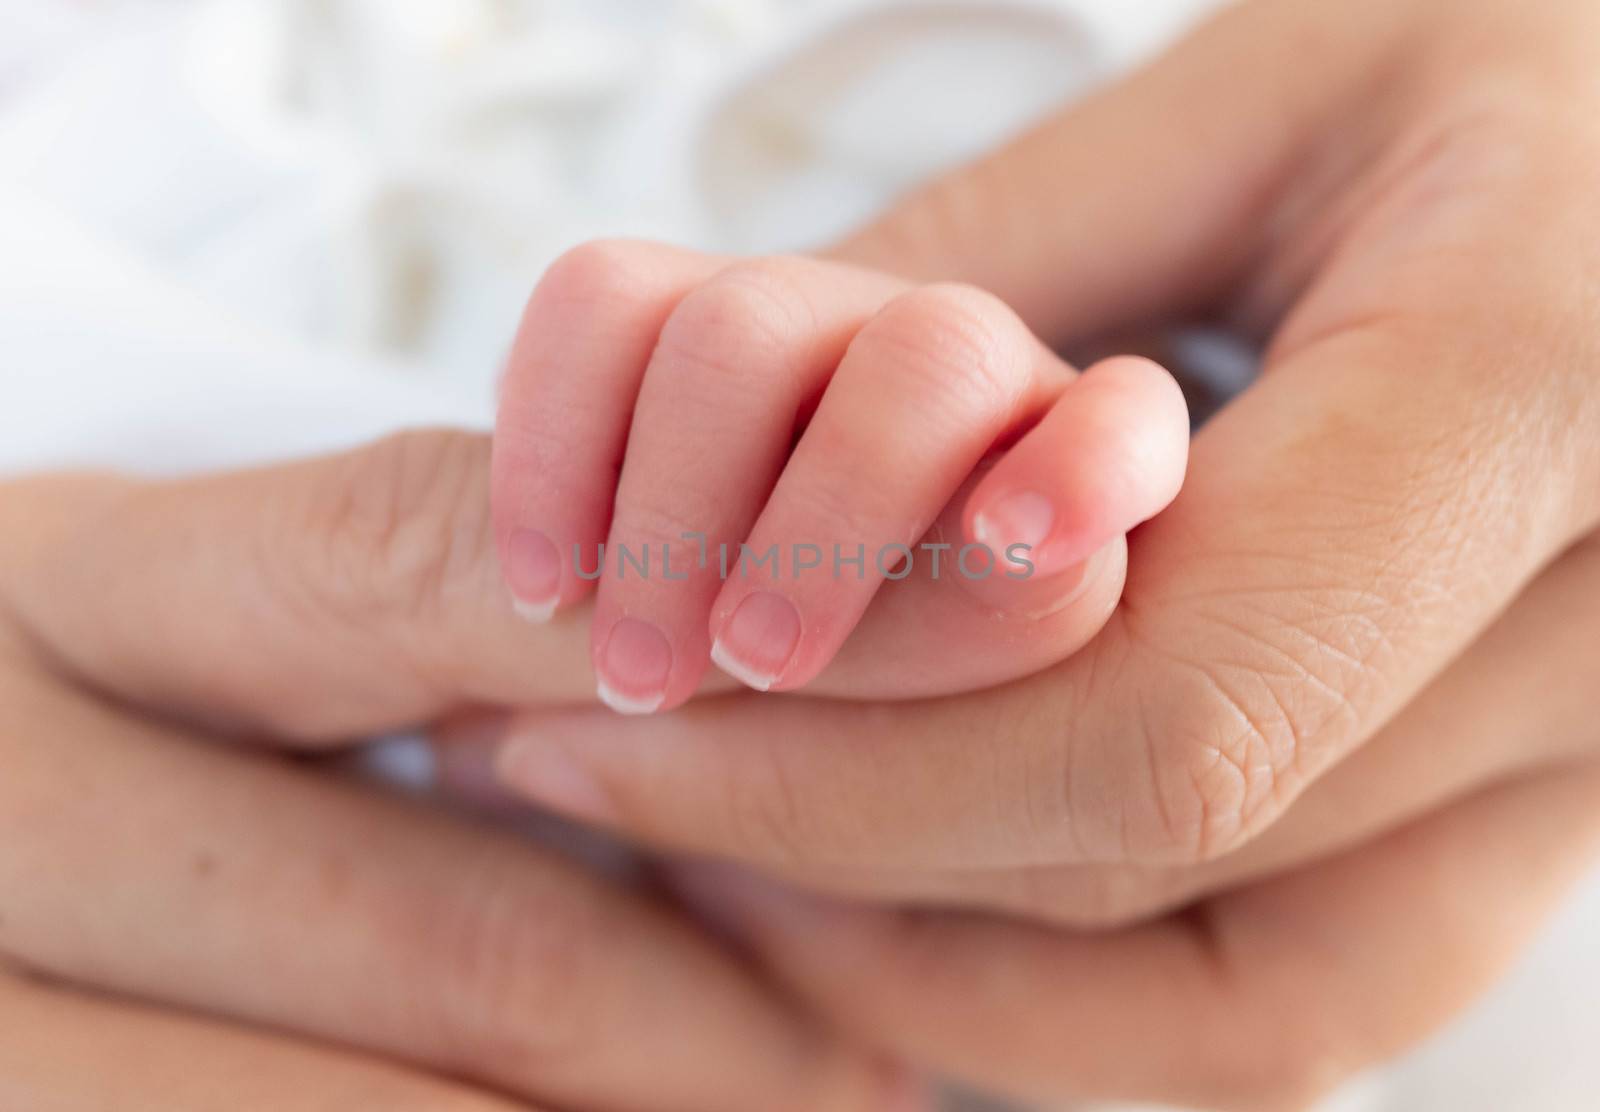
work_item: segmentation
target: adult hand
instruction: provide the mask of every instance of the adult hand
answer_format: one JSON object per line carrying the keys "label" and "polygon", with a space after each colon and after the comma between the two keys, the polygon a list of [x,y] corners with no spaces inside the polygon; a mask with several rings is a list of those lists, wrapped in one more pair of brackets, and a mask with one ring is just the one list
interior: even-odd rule
{"label": "adult hand", "polygon": [[0,1106],[321,1109],[333,1104],[390,1108],[625,1110],[887,1109],[896,1079],[786,1007],[703,933],[637,888],[608,883],[533,845],[229,739],[327,752],[356,735],[433,717],[482,698],[535,699],[554,680],[537,672],[547,637],[511,616],[487,542],[487,442],[464,434],[415,434],[328,459],[236,475],[151,485],[95,476],[41,478],[0,485],[0,999]]}
{"label": "adult hand", "polygon": [[[848,250],[986,282],[1056,342],[1204,303],[1256,322],[1271,336],[1265,374],[1198,435],[1189,482],[1171,509],[1136,534],[1124,601],[1106,629],[1082,654],[1022,682],[960,698],[876,705],[754,696],[703,703],[657,721],[626,723],[587,712],[531,715],[504,768],[534,798],[669,845],[792,868],[976,873],[1049,865],[1184,865],[1223,858],[1272,829],[1303,791],[1368,743],[1430,684],[1479,710],[1514,704],[1542,725],[1568,711],[1558,697],[1523,706],[1523,676],[1489,664],[1510,634],[1473,644],[1531,585],[1530,610],[1506,617],[1518,629],[1555,593],[1555,631],[1519,645],[1553,676],[1593,618],[1562,584],[1593,573],[1578,546],[1600,519],[1600,353],[1593,338],[1600,265],[1575,247],[1600,230],[1592,197],[1600,176],[1600,99],[1589,50],[1600,15],[1591,3],[1365,3],[1334,8],[1269,0],[1234,10],[1152,69],[1075,109],[996,157],[910,200]],[[1531,724],[1517,765],[1569,756],[1578,740]],[[1483,744],[1452,743],[1446,778],[1500,774]],[[1394,748],[1436,744],[1422,723],[1399,721]],[[1435,803],[1436,784],[1413,778],[1417,804]]]}
{"label": "adult hand", "polygon": [[[1352,855],[1221,904],[1278,938],[1279,962],[1224,964],[1214,1012],[1174,1010],[1158,976],[1214,976],[1215,962],[1137,967],[1141,933],[1082,950],[1108,996],[1128,990],[1127,1054],[1105,1058],[1115,1076],[1075,1073],[1056,1039],[1023,1040],[1019,1027],[1075,1007],[1054,945],[1087,946],[1070,935],[1037,934],[1040,945],[942,948],[888,1001],[918,1022],[882,1027],[889,1040],[987,1079],[1024,1078],[1033,1092],[1073,1086],[1193,1093],[1242,1062],[1174,1047],[1197,1028],[1271,1035],[1295,1076],[1324,1080],[1420,1032],[1440,1011],[1426,1006],[1330,1066],[1305,1052],[1331,1043],[1324,1020],[1355,1032],[1396,998],[1359,996],[1440,940],[1465,968],[1484,970],[1513,932],[1427,929],[1527,883],[1523,914],[1590,849],[1586,822],[1600,790],[1590,772],[1546,772],[1600,754],[1590,660],[1600,629],[1600,570],[1591,539],[1600,516],[1600,354],[1595,341],[1600,265],[1582,246],[1600,235],[1600,97],[1593,60],[1600,10],[1581,0],[1313,4],[1266,0],[1239,5],[1147,71],[1105,91],[994,157],[911,198],[840,253],[922,278],[966,279],[1000,293],[1047,341],[1066,344],[1142,321],[1209,311],[1266,341],[1265,373],[1196,438],[1187,487],[1170,510],[1133,537],[1124,604],[1085,652],[1027,681],[954,699],[875,706],[755,695],[701,703],[659,720],[624,723],[584,712],[530,715],[501,760],[508,781],[534,799],[666,846],[730,857],[852,892],[1016,909],[1073,923],[1120,924],[1347,850]],[[982,984],[1010,1003],[1037,997],[1043,1012],[975,1010],[971,1027],[947,1022]],[[1174,953],[1208,945],[1205,916],[1151,927]],[[1305,977],[1317,962],[1357,947],[1373,979]],[[926,933],[1013,944],[1011,929],[935,918]],[[865,974],[835,988],[856,1004],[886,982]],[[1367,876],[1383,899],[1333,911]],[[1441,964],[1427,974],[1452,991],[1475,983]],[[1301,947],[1296,940],[1321,912],[1331,933]],[[1508,867],[1491,845],[1528,847]],[[827,983],[816,962],[792,967]]]}

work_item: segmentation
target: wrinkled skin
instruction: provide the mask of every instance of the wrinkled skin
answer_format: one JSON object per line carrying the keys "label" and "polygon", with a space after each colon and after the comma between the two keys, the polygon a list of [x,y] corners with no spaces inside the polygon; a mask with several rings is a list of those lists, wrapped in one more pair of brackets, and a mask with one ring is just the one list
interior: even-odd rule
{"label": "wrinkled skin", "polygon": [[593,875],[552,851],[436,808],[382,794],[322,767],[357,737],[491,699],[524,704],[544,698],[562,670],[528,671],[555,647],[509,613],[487,543],[488,445],[483,437],[428,433],[399,436],[343,455],[241,474],[153,484],[83,474],[0,483],[0,976],[0,1107],[37,1109],[390,1109],[744,1112],[752,1107],[877,1112],[908,1091],[904,1079],[785,1004],[702,930],[637,883]]}

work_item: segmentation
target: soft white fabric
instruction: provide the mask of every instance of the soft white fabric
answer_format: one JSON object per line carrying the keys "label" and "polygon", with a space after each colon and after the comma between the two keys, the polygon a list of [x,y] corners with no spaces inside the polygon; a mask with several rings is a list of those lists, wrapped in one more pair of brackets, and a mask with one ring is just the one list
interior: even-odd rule
{"label": "soft white fabric", "polygon": [[[486,424],[493,382],[520,305],[539,272],[560,249],[598,234],[647,235],[742,251],[816,243],[870,213],[908,184],[979,149],[1156,48],[1216,0],[104,0],[0,2],[0,471],[86,462],[168,472],[304,453],[414,423]],[[1596,1106],[1600,963],[1587,944],[1600,920],[1600,885],[1592,886],[1491,1001],[1427,1050],[1338,1097],[1340,1109],[1563,1112]]]}

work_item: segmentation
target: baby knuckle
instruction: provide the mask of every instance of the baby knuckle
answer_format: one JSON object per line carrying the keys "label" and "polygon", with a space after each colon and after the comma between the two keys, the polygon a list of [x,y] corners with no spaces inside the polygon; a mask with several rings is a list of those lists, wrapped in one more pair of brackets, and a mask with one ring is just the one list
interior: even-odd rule
{"label": "baby knuckle", "polygon": [[815,318],[803,287],[779,260],[764,259],[736,262],[687,295],[670,316],[660,336],[660,350],[715,381],[718,386],[747,379],[755,372],[783,365],[785,354],[798,337],[815,328]]}
{"label": "baby knuckle", "polygon": [[590,314],[612,305],[629,303],[646,293],[652,268],[641,264],[649,248],[645,243],[621,239],[597,239],[573,247],[556,258],[546,269],[535,288],[530,304],[531,311],[548,308],[564,315],[575,313]]}
{"label": "baby knuckle", "polygon": [[895,538],[883,537],[883,522],[895,520],[903,511],[903,506],[886,487],[861,482],[861,449],[858,441],[832,430],[823,430],[814,437],[819,448],[805,472],[787,485],[783,495],[799,520],[827,523],[833,536],[850,539],[841,545],[842,553],[858,541],[865,542],[869,571],[874,568],[876,545],[879,540],[886,545]]}
{"label": "baby knuckle", "polygon": [[633,547],[646,562],[653,551],[663,560],[672,558],[675,576],[685,570],[677,567],[680,560],[697,558],[702,541],[709,548],[713,561],[718,543],[733,543],[729,538],[709,532],[710,524],[722,519],[723,504],[714,492],[685,485],[673,491],[670,502],[657,498],[647,498],[625,485],[619,493],[614,514],[613,545],[617,550],[617,560],[622,558],[624,546]]}
{"label": "baby knuckle", "polygon": [[924,286],[891,300],[865,328],[858,341],[882,356],[885,367],[919,396],[968,409],[997,413],[1009,411],[1025,389],[1032,372],[1027,329],[998,298],[975,287],[954,284]]}

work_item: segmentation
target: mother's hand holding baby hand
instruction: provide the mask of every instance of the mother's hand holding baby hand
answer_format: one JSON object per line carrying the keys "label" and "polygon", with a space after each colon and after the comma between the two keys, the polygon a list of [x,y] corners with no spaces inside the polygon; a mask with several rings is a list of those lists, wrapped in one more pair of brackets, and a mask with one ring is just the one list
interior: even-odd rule
{"label": "mother's hand holding baby hand", "polygon": [[265,752],[331,753],[354,739],[484,702],[535,702],[590,685],[579,653],[509,614],[487,537],[488,442],[465,434],[412,434],[335,457],[238,474],[150,484],[83,474],[0,483],[0,1031],[0,1107],[314,1110],[338,1107],[486,1112],[538,1107],[615,1112],[884,1111],[915,1095],[880,1065],[791,1010],[704,933],[643,890],[591,875],[542,848]]}
{"label": "mother's hand holding baby hand", "polygon": [[744,695],[633,724],[585,711],[529,717],[502,763],[509,781],[540,801],[669,847],[737,859],[837,890],[1026,912],[1070,924],[1123,924],[1210,896],[1194,910],[1100,938],[968,918],[819,909],[826,931],[791,903],[723,896],[779,973],[827,1012],[912,1058],[1025,1094],[1100,1093],[1235,1104],[1297,1097],[1413,1040],[1459,1005],[1504,960],[1600,838],[1600,729],[1591,673],[1600,631],[1600,355],[1595,344],[1600,264],[1583,246],[1600,241],[1600,97],[1592,57],[1600,16],[1591,3],[1419,2],[1317,5],[1261,0],[1234,9],[1150,69],[1096,96],[994,157],[915,196],[839,253],[923,279],[956,278],[994,289],[1050,342],[1070,343],[1137,322],[1202,311],[1227,318],[1267,344],[1264,375],[1197,436],[1187,486],[1169,511],[1132,538],[1126,597],[1107,629],[1081,653],[1027,680],[960,698],[883,705]]}

